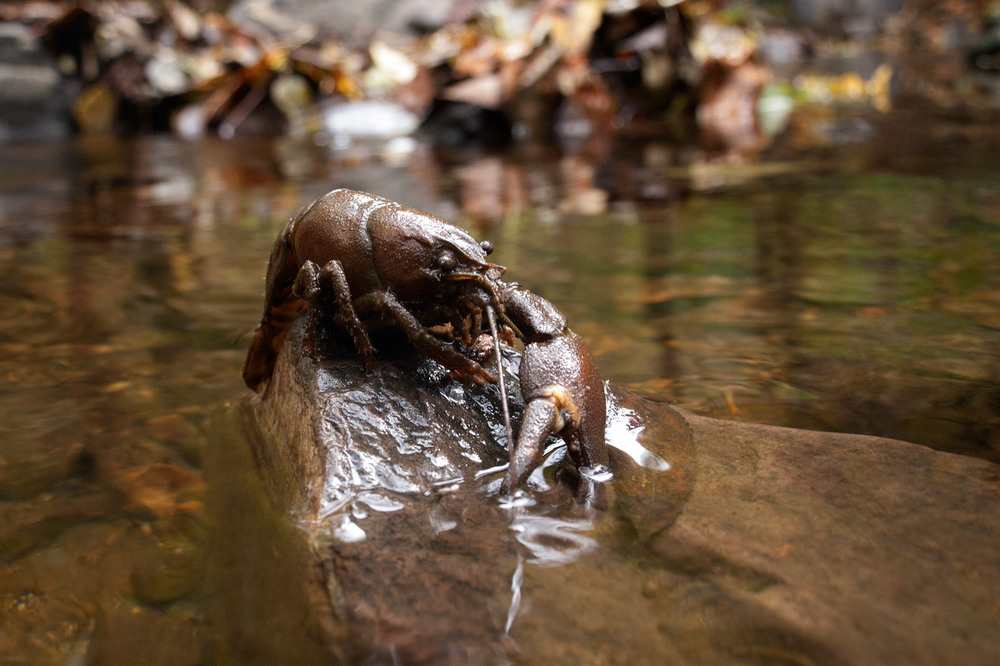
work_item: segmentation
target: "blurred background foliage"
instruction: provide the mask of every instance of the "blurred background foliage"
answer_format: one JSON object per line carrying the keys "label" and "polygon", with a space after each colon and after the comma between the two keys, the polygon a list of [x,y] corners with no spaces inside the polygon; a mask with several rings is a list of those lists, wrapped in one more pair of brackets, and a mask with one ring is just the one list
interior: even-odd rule
{"label": "blurred background foliage", "polygon": [[665,136],[742,153],[755,150],[784,128],[790,109],[803,105],[865,105],[886,113],[895,104],[923,104],[951,113],[989,115],[1000,106],[1000,3],[995,0],[883,0],[863,3],[846,0],[543,0],[531,3],[511,0],[360,0],[351,4],[310,0],[239,0],[232,2],[10,2],[0,5],[0,80],[0,135],[8,138],[73,131],[129,133],[171,131],[190,139],[212,131],[226,138],[241,133],[283,132],[314,137],[321,143],[408,135],[419,128],[438,143],[453,145],[475,140],[488,147],[526,139],[575,143],[597,136],[624,133]]}

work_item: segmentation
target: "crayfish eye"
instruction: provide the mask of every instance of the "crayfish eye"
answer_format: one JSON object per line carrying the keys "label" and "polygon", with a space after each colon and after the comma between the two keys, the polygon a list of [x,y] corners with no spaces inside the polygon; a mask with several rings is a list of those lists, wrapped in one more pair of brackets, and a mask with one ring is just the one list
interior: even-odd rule
{"label": "crayfish eye", "polygon": [[485,240],[480,243],[480,246],[485,254],[488,256],[494,251],[494,247],[491,241]]}
{"label": "crayfish eye", "polygon": [[437,257],[436,263],[439,268],[445,271],[452,271],[457,267],[458,263],[454,254],[449,250],[442,250]]}

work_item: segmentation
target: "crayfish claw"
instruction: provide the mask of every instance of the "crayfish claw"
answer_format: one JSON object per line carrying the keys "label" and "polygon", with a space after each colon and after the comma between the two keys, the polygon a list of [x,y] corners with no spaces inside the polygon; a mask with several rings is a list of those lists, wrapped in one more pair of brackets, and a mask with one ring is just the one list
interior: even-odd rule
{"label": "crayfish claw", "polygon": [[522,357],[520,371],[521,392],[527,402],[516,444],[509,450],[510,466],[502,488],[508,494],[525,481],[539,462],[547,437],[558,434],[567,443],[567,457],[578,470],[608,464],[605,436],[606,407],[603,384],[588,347],[581,338],[567,329],[565,333],[545,342],[528,344]]}
{"label": "crayfish claw", "polygon": [[517,441],[510,451],[510,464],[501,489],[502,493],[509,494],[526,481],[539,462],[545,441],[551,434],[558,433],[564,425],[562,421],[559,408],[547,399],[541,398],[530,401],[525,408]]}

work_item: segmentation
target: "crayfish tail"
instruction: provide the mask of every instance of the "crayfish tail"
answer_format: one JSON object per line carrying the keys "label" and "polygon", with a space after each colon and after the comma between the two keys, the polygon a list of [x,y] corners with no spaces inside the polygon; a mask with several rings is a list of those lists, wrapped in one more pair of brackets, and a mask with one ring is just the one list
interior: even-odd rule
{"label": "crayfish tail", "polygon": [[271,308],[255,331],[249,347],[242,374],[246,385],[253,390],[259,392],[267,380],[271,377],[278,355],[291,322],[308,306],[304,300],[296,299]]}
{"label": "crayfish tail", "polygon": [[267,336],[265,332],[265,326],[261,325],[255,330],[242,371],[243,378],[247,386],[251,389],[259,392],[264,384],[271,376],[277,357],[277,349],[274,343],[273,336]]}

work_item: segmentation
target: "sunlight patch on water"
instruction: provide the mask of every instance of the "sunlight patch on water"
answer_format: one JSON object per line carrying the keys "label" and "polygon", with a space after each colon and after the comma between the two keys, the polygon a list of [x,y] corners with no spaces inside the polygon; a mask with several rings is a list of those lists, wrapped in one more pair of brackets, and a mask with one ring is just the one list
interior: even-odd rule
{"label": "sunlight patch on water", "polygon": [[477,471],[475,474],[475,479],[478,479],[495,474],[506,471],[509,466],[509,462],[505,462],[505,463],[495,466]]}
{"label": "sunlight patch on water", "polygon": [[336,516],[332,521],[333,527],[332,533],[334,538],[345,543],[353,543],[366,540],[367,536],[363,529],[347,515]]}
{"label": "sunlight patch on water", "polygon": [[516,567],[512,576],[511,587],[512,596],[505,625],[505,633],[509,634],[511,628],[520,608],[522,596],[523,570],[523,558],[519,553]]}
{"label": "sunlight patch on water", "polygon": [[458,526],[458,522],[453,518],[445,513],[438,505],[431,510],[429,517],[430,523],[436,534],[440,534],[454,529]]}
{"label": "sunlight patch on water", "polygon": [[373,510],[379,512],[394,512],[402,509],[405,504],[380,493],[367,491],[358,494],[357,500],[363,503]]}
{"label": "sunlight patch on water", "polygon": [[670,470],[672,466],[669,462],[642,446],[639,441],[639,437],[645,429],[645,425],[633,410],[624,408],[618,403],[610,390],[606,390],[607,400],[607,422],[605,436],[607,444],[623,452],[641,466],[656,471],[666,472]]}
{"label": "sunlight patch on water", "polygon": [[598,464],[591,467],[581,467],[578,471],[583,477],[595,483],[605,483],[611,481],[614,477],[612,470],[605,465]]}
{"label": "sunlight patch on water", "polygon": [[593,529],[593,521],[590,517],[581,519],[572,519],[546,515],[536,515],[523,511],[517,511],[513,517],[510,528],[518,542],[526,548],[531,555],[529,563],[544,566],[557,566],[571,563],[598,549],[598,542],[586,534]]}

